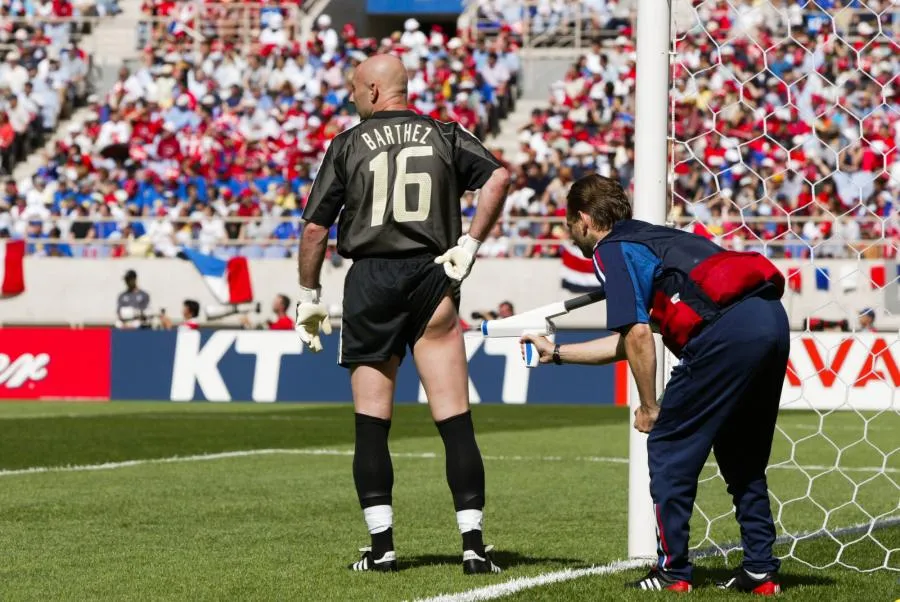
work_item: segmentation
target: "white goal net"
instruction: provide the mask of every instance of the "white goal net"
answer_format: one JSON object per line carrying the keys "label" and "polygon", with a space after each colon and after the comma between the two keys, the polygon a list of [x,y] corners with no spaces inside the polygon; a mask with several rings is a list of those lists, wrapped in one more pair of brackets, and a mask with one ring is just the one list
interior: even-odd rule
{"label": "white goal net", "polygon": [[[768,477],[779,535],[778,554],[816,568],[841,566],[861,571],[900,570],[900,305],[897,256],[900,233],[900,0],[672,0],[673,15],[670,96],[669,223],[710,237],[729,249],[762,251],[780,266],[790,282],[785,300],[793,330],[791,359]],[[692,547],[698,553],[730,556],[740,548],[731,502],[717,468],[711,463],[702,476],[692,527]]]}

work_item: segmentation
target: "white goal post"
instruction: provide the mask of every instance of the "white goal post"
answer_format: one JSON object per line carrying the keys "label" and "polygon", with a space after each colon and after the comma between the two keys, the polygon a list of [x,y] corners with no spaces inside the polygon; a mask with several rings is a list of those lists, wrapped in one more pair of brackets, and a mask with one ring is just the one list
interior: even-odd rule
{"label": "white goal post", "polygon": [[[791,290],[785,300],[792,318],[792,352],[768,475],[772,507],[778,532],[777,555],[815,568],[840,567],[861,571],[900,570],[896,530],[900,528],[900,338],[896,326],[900,324],[900,270],[896,261],[900,238],[900,156],[873,141],[884,113],[896,128],[897,154],[900,149],[900,100],[900,1],[869,0],[847,8],[846,2],[783,3],[776,0],[637,0],[634,211],[637,219],[691,229],[702,228],[727,248],[761,251],[776,259],[787,276],[802,271],[821,290],[813,304],[795,306]],[[691,528],[694,555],[728,555],[739,549],[739,537],[725,485],[711,458],[701,477]],[[630,419],[628,553],[631,558],[656,558],[655,518],[649,493],[646,437],[633,430]],[[890,329],[864,333],[853,323],[845,333],[818,332],[809,319],[835,314],[855,319],[863,299]],[[844,202],[810,213],[781,205],[787,179],[808,187],[812,203],[827,203],[829,193]],[[696,129],[677,129],[679,102],[690,96]],[[871,104],[858,115],[841,94],[859,93],[861,88],[873,94]],[[857,287],[840,286],[840,280],[867,274],[877,265],[882,279]],[[659,386],[664,383],[675,360],[658,342]],[[779,95],[752,88],[759,75],[754,69],[767,74],[760,81],[780,85],[784,106],[771,106]],[[784,142],[786,129],[769,131],[775,114],[780,121],[801,125],[789,145]],[[876,196],[894,199],[891,215],[875,213],[870,202]],[[722,124],[763,124],[740,139]],[[840,275],[821,267],[820,258],[831,255],[843,259]],[[838,229],[849,221],[871,227],[853,238]],[[691,180],[705,191],[687,197],[678,178]],[[820,238],[808,236],[810,218],[826,226]],[[749,66],[742,70],[729,64],[737,48]],[[833,82],[822,62],[841,59]],[[629,398],[632,411],[640,403],[630,374]],[[779,72],[772,67],[776,60],[794,64]],[[772,213],[755,212],[756,204],[768,204]],[[881,160],[867,163],[859,157],[873,153]],[[806,247],[798,255],[787,252],[790,245]],[[815,164],[820,177],[813,178],[807,164]],[[846,77],[848,70],[858,70],[858,77]]]}
{"label": "white goal post", "polygon": [[[635,123],[635,165],[640,171],[634,181],[634,217],[660,226],[665,223],[667,211],[668,165],[667,138],[669,104],[668,100],[671,8],[668,0],[639,0],[637,5]],[[629,440],[629,480],[628,553],[631,558],[655,558],[657,549],[655,527],[656,522],[649,490],[649,471],[647,455],[647,436],[631,428]],[[660,390],[663,384],[664,364],[663,346],[657,336],[658,386]],[[634,411],[640,404],[634,379],[629,371],[629,406]]]}

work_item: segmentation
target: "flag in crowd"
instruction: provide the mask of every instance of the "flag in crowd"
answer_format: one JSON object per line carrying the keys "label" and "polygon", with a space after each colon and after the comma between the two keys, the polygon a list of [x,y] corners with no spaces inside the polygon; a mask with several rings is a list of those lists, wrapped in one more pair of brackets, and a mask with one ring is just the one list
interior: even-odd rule
{"label": "flag in crowd", "polygon": [[235,305],[254,301],[248,261],[245,257],[235,257],[225,260],[186,247],[182,249],[184,254],[193,264],[203,278],[207,286],[218,302],[224,305]]}
{"label": "flag in crowd", "polygon": [[24,292],[25,288],[24,277],[24,264],[25,244],[24,240],[0,240],[0,298],[16,296]]}
{"label": "flag in crowd", "polygon": [[562,260],[561,271],[562,287],[567,290],[579,293],[590,292],[601,288],[594,270],[593,261],[583,257],[577,249],[564,246],[561,253]]}

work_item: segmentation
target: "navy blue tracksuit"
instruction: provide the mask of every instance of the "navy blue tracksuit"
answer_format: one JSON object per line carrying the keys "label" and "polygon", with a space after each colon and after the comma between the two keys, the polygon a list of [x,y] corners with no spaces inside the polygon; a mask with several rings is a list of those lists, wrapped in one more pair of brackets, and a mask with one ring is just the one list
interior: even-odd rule
{"label": "navy blue tracksuit", "polygon": [[657,521],[659,566],[679,579],[692,580],[692,568],[688,559],[689,525],[700,472],[712,449],[732,497],[741,532],[745,568],[752,572],[776,571],[780,564],[772,552],[776,532],[769,502],[765,470],[768,463],[790,346],[789,323],[780,300],[784,280],[767,260],[758,255],[729,253],[705,239],[675,230],[628,220],[618,223],[594,251],[596,273],[606,289],[608,328],[624,332],[633,324],[654,322],[660,329],[667,346],[682,360],[674,369],[661,402],[661,411],[648,440],[651,492]]}

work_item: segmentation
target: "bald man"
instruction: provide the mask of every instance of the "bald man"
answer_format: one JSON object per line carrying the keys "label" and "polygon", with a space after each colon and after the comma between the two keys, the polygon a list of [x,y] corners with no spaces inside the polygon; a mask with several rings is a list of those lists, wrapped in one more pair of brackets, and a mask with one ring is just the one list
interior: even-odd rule
{"label": "bald man", "polygon": [[[360,64],[351,83],[353,101],[363,122],[337,136],[329,146],[312,188],[303,216],[305,223],[299,254],[300,301],[297,308],[296,331],[313,352],[322,350],[319,332],[330,332],[329,316],[320,299],[320,274],[330,228],[339,217],[338,253],[354,261],[345,279],[339,363],[349,369],[355,411],[356,441],[353,468],[354,482],[372,543],[349,568],[359,571],[394,571],[398,564],[393,542],[392,467],[388,444],[397,371],[409,347],[446,451],[446,474],[463,543],[463,571],[468,574],[500,572],[483,543],[482,524],[486,479],[469,409],[467,362],[458,314],[458,285],[469,273],[479,247],[500,215],[509,180],[508,173],[480,142],[456,123],[444,123],[419,115],[407,107],[407,72],[398,58],[379,54]],[[467,235],[462,236],[460,196],[466,191],[481,189],[477,210]]]}

